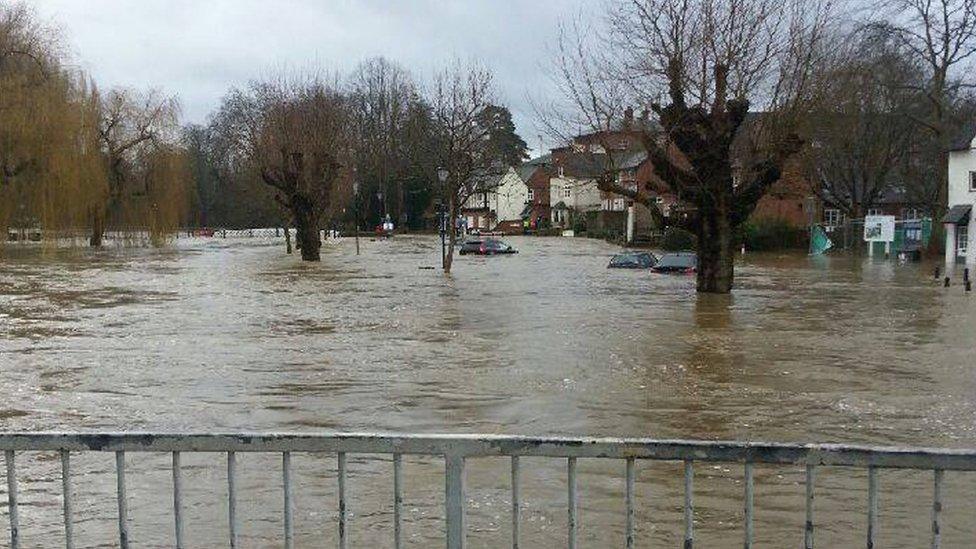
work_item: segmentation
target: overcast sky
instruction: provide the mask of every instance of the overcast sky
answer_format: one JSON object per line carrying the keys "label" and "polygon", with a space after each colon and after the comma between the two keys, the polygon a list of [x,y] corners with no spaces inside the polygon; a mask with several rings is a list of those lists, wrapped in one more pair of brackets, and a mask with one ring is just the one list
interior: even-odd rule
{"label": "overcast sky", "polygon": [[28,0],[45,20],[61,28],[79,65],[93,75],[100,86],[158,87],[180,96],[186,121],[204,122],[226,90],[283,65],[298,68],[314,64],[332,70],[347,71],[363,58],[382,55],[397,61],[423,79],[454,57],[479,59],[493,69],[500,96],[511,108],[520,132],[531,148],[539,148],[539,132],[527,96],[544,97],[552,85],[542,69],[549,59],[559,18],[573,16],[593,0],[34,0]]}

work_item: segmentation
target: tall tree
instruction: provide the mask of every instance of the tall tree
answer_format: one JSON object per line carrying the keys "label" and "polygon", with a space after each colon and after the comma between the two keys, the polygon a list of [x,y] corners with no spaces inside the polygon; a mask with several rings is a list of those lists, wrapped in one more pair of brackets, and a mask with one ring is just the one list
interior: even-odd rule
{"label": "tall tree", "polygon": [[354,163],[352,144],[352,122],[348,98],[341,93],[335,85],[319,77],[294,77],[280,76],[270,80],[254,83],[244,90],[235,90],[225,97],[221,107],[212,124],[225,143],[227,161],[240,164],[259,176],[261,180],[275,191],[275,198],[288,212],[297,232],[297,242],[304,261],[320,261],[320,232],[322,216],[343,193],[347,194]]}
{"label": "tall tree", "polygon": [[448,246],[444,266],[445,273],[451,271],[457,235],[452,229],[462,206],[477,189],[477,183],[485,172],[492,169],[497,160],[489,139],[490,127],[482,124],[482,113],[493,104],[494,95],[491,71],[476,65],[466,66],[455,60],[452,65],[440,72],[435,78],[429,98],[435,131],[434,152],[439,167],[447,171],[447,178],[440,190],[440,198],[447,209],[449,228]]}
{"label": "tall tree", "polygon": [[389,213],[402,227],[408,223],[405,188],[409,161],[406,155],[405,134],[413,104],[419,100],[416,88],[409,74],[400,66],[382,57],[365,60],[353,72],[350,79],[351,96],[357,132],[357,176],[366,196],[380,195],[376,205],[379,218]]}
{"label": "tall tree", "polygon": [[527,144],[517,133],[510,110],[506,107],[497,105],[489,105],[480,113],[477,123],[487,129],[490,148],[490,153],[502,163],[508,166],[517,166],[529,158]]}
{"label": "tall tree", "polygon": [[[651,106],[661,131],[643,130],[643,144],[654,167],[658,186],[677,196],[696,211],[686,224],[696,234],[699,260],[697,291],[726,294],[733,286],[733,240],[737,229],[749,216],[759,200],[780,177],[784,163],[802,147],[793,121],[808,93],[810,73],[820,53],[830,12],[824,5],[798,0],[621,0],[610,4],[609,29],[597,42],[599,50],[589,50],[581,33],[564,34],[557,63],[560,83],[574,120],[593,132],[609,132],[621,111],[616,107],[627,101]],[[618,185],[612,155],[608,154],[609,165],[598,181],[600,188],[641,202],[661,218],[651,190]],[[765,113],[744,126],[748,113],[755,105]],[[737,158],[733,158],[733,142],[737,142]]]}
{"label": "tall tree", "polygon": [[823,100],[811,106],[808,119],[802,122],[803,130],[812,145],[803,158],[814,190],[827,206],[838,209],[853,218],[861,218],[868,209],[879,204],[885,194],[897,187],[905,187],[913,178],[911,169],[918,155],[919,129],[912,119],[924,110],[923,99],[911,86],[919,80],[921,70],[902,46],[884,33],[860,33],[839,41],[846,45],[814,76],[819,80]]}
{"label": "tall tree", "polygon": [[913,119],[930,134],[933,143],[927,149],[932,157],[929,162],[936,168],[930,171],[935,176],[922,181],[932,181],[924,197],[931,211],[939,216],[945,210],[948,194],[947,166],[949,145],[957,128],[964,122],[955,116],[959,111],[956,104],[973,86],[972,62],[976,53],[976,3],[972,0],[882,0],[880,17],[869,25],[888,32],[913,54],[924,72],[922,78],[912,86],[924,97],[928,109]]}
{"label": "tall tree", "polygon": [[[161,171],[160,157],[173,160],[172,153],[179,140],[179,105],[177,100],[154,90],[144,93],[126,89],[112,89],[102,98],[98,131],[108,178],[108,193],[91,207],[91,246],[101,246],[107,224],[128,230],[139,227],[160,228],[160,211],[184,210],[187,204],[184,199],[159,201],[154,193],[161,191],[169,192],[188,184],[178,169]],[[179,220],[179,213],[165,217]],[[169,178],[164,181],[158,179],[165,174]],[[153,231],[153,238],[160,236]]]}

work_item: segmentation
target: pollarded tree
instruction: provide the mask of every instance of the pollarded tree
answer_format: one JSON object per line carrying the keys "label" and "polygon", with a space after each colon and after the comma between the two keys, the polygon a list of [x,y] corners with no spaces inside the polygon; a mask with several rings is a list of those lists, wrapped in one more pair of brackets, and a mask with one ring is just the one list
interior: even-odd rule
{"label": "pollarded tree", "polygon": [[304,261],[320,260],[320,229],[322,216],[339,197],[347,193],[353,167],[352,140],[352,122],[348,98],[341,93],[336,86],[320,78],[280,78],[254,83],[244,90],[234,90],[226,97],[210,125],[221,145],[221,162],[233,165],[238,173],[252,172],[275,191],[275,197],[288,212],[297,231],[297,241]]}
{"label": "pollarded tree", "polygon": [[[686,224],[696,234],[699,259],[698,292],[728,293],[733,285],[733,243],[736,230],[750,215],[759,200],[780,177],[784,163],[802,147],[791,121],[809,95],[809,74],[819,58],[830,13],[825,5],[797,0],[620,0],[609,4],[609,28],[593,51],[582,33],[564,34],[557,61],[559,83],[573,113],[572,124],[598,134],[612,129],[626,102],[648,105],[656,115],[655,123],[644,128],[642,142],[654,167],[657,189],[672,193],[695,211]],[[608,166],[598,182],[601,189],[614,192],[644,204],[661,218],[650,189],[633,189],[617,184],[611,153],[606,155]],[[749,116],[751,108],[763,111],[762,116]]]}

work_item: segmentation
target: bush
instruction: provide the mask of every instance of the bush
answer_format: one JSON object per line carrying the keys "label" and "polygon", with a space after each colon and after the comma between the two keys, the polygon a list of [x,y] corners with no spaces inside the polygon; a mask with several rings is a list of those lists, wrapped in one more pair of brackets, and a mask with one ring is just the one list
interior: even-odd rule
{"label": "bush", "polygon": [[660,246],[666,251],[671,251],[694,250],[696,247],[696,236],[692,233],[686,230],[674,227],[669,227],[664,231],[664,235]]}
{"label": "bush", "polygon": [[745,244],[747,250],[762,251],[785,249],[799,249],[808,247],[809,230],[804,227],[796,227],[780,219],[762,220],[755,222],[748,222],[740,227],[738,238],[740,244]]}

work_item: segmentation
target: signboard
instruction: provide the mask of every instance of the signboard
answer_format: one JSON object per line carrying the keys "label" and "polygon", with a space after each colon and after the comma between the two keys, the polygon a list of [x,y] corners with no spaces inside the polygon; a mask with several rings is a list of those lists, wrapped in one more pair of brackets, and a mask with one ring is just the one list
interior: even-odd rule
{"label": "signboard", "polygon": [[893,242],[895,230],[895,216],[889,216],[881,215],[879,216],[866,216],[864,223],[864,240],[867,242]]}

